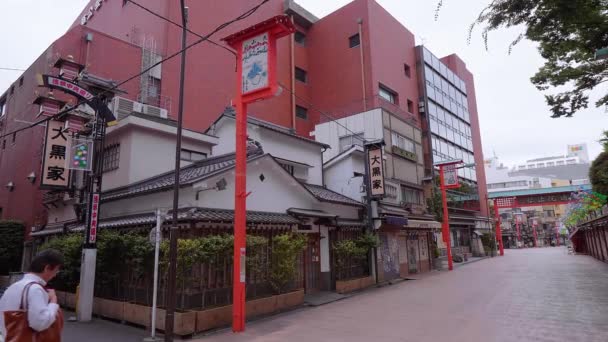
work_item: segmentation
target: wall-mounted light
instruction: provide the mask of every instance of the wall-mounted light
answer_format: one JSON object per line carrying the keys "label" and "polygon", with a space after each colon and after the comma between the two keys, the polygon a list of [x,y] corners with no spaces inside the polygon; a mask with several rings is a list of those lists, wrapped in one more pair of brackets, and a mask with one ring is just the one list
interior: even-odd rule
{"label": "wall-mounted light", "polygon": [[13,182],[11,180],[9,183],[7,183],[6,187],[10,193],[11,192],[13,191],[15,186]]}
{"label": "wall-mounted light", "polygon": [[226,182],[225,178],[221,178],[216,184],[213,188],[203,189],[197,191],[195,197],[195,198],[198,202],[199,198],[199,193],[205,191],[214,190],[221,191],[225,190],[227,186],[227,180]]}
{"label": "wall-mounted light", "polygon": [[36,177],[35,173],[33,172],[31,172],[27,177],[28,181],[33,184],[35,183]]}

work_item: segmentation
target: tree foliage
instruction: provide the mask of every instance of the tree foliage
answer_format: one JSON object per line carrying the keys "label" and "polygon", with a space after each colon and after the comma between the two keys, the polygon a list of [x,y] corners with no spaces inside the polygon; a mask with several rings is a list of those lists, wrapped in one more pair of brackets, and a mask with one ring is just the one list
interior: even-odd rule
{"label": "tree foliage", "polygon": [[[588,107],[589,93],[601,83],[608,81],[608,60],[595,60],[595,51],[608,46],[608,0],[492,0],[489,5],[482,10],[478,17],[471,25],[469,31],[469,42],[475,26],[483,26],[481,34],[487,49],[489,32],[503,28],[524,27],[525,31],[509,44],[509,51],[524,38],[538,44],[538,50],[546,62],[530,80],[541,91],[564,86],[555,93],[545,95],[546,101],[552,112],[552,117],[569,117],[578,111]],[[598,107],[608,104],[608,94],[602,94],[601,98],[594,103]],[[439,0],[436,17],[444,1]]]}
{"label": "tree foliage", "polygon": [[21,262],[25,230],[23,223],[16,221],[0,221],[0,274],[7,274],[11,272],[19,271],[21,267]]}
{"label": "tree foliage", "polygon": [[589,172],[589,178],[592,185],[594,191],[601,194],[608,195],[608,151],[603,151],[592,163]]}

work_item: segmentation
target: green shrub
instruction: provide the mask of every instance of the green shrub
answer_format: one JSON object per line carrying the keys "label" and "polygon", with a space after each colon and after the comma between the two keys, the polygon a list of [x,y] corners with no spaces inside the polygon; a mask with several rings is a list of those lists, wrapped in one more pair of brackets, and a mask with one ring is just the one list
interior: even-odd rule
{"label": "green shrub", "polygon": [[307,242],[307,236],[300,234],[291,234],[287,233],[273,237],[272,247],[271,270],[269,280],[271,287],[279,294],[284,292],[287,286],[295,277],[297,269],[297,262],[299,254],[306,248]]}
{"label": "green shrub", "polygon": [[24,239],[25,229],[23,223],[16,221],[0,221],[0,274],[7,274],[11,272],[21,271],[21,263]]}

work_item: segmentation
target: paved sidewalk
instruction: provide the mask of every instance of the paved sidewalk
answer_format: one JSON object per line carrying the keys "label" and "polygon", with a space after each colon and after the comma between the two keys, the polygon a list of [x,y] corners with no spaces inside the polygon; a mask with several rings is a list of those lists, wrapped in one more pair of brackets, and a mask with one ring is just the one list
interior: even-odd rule
{"label": "paved sidewalk", "polygon": [[94,319],[91,323],[68,322],[67,318],[74,314],[70,312],[65,312],[66,316],[66,321],[62,337],[62,342],[134,342],[142,342],[143,338],[149,336],[149,332],[143,330],[143,329],[108,321],[101,319]]}
{"label": "paved sidewalk", "polygon": [[555,342],[608,342],[608,265],[587,256],[565,254],[561,248],[542,248],[538,249],[506,250],[504,257],[491,258],[459,268],[453,272],[442,272],[432,276],[388,286],[324,306],[296,311],[261,321],[249,323],[245,333],[235,335],[228,331],[208,336],[197,341],[262,341],[266,342],[281,341],[297,342],[302,341],[395,341],[430,342],[442,341],[461,342],[523,342],[532,341]]}

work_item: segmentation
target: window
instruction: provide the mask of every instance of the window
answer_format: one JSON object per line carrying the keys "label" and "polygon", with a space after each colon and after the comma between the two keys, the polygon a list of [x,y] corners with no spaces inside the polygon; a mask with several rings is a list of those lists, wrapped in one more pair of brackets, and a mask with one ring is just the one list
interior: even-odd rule
{"label": "window", "polygon": [[24,81],[24,77],[22,76],[19,80],[19,87],[23,86]]}
{"label": "window", "polygon": [[411,69],[409,65],[408,64],[404,64],[404,72],[406,77],[411,78]]}
{"label": "window", "polygon": [[289,164],[281,163],[279,163],[283,169],[285,169],[289,174],[293,176],[294,174],[294,166]]}
{"label": "window", "polygon": [[414,106],[413,101],[412,101],[408,99],[407,102],[407,109],[409,113],[414,113]]}
{"label": "window", "polygon": [[307,82],[307,72],[301,68],[295,67],[295,79],[299,81],[305,83]]}
{"label": "window", "polygon": [[405,203],[421,204],[420,203],[420,191],[419,191],[415,189],[408,188],[402,185],[401,188],[401,201]]}
{"label": "window", "polygon": [[388,184],[385,183],[385,192],[386,197],[396,199],[397,197],[397,187],[392,185]]}
{"label": "window", "polygon": [[7,110],[6,99],[2,99],[4,100],[0,101],[0,118],[4,116],[5,115]]}
{"label": "window", "polygon": [[356,47],[360,45],[360,38],[359,34],[352,35],[354,36],[349,37],[349,47],[352,48]]}
{"label": "window", "polygon": [[194,162],[206,159],[208,154],[204,153],[185,149],[182,149],[180,155],[180,159],[183,161],[187,161]]}
{"label": "window", "polygon": [[553,210],[545,210],[544,213],[545,216],[548,217],[555,217],[555,211]]}
{"label": "window", "polygon": [[403,150],[415,153],[415,146],[414,142],[404,137],[397,133],[393,132],[392,135],[392,145],[397,147]]}
{"label": "window", "polygon": [[555,166],[555,163],[553,162],[548,162],[547,161],[546,166],[549,167]]}
{"label": "window", "polygon": [[296,105],[296,117],[297,117],[301,119],[307,119],[307,108],[300,106]]}
{"label": "window", "polygon": [[561,166],[559,165],[564,165],[564,161],[558,161],[557,160],[556,165]]}
{"label": "window", "polygon": [[364,133],[359,133],[357,134],[340,137],[339,141],[340,147],[340,152],[342,152],[349,149],[350,148],[354,145],[362,146],[363,145]]}
{"label": "window", "polygon": [[571,164],[575,164],[576,163],[576,159],[567,159],[566,162],[566,164],[571,165]]}
{"label": "window", "polygon": [[3,217],[3,208],[0,207],[0,219],[4,218]]}
{"label": "window", "polygon": [[15,144],[16,142],[16,132],[12,134],[12,144]]}
{"label": "window", "polygon": [[539,168],[544,168],[545,166],[545,164],[543,163],[538,163],[535,165]]}
{"label": "window", "polygon": [[6,140],[3,140],[2,145],[2,146],[3,151],[6,147]]}
{"label": "window", "polygon": [[299,31],[296,31],[294,35],[294,41],[299,44],[304,46],[306,41],[306,35],[303,33]]}
{"label": "window", "polygon": [[391,90],[381,85],[379,87],[379,94],[382,98],[391,103],[395,104],[399,103],[397,101],[397,94]]}
{"label": "window", "polygon": [[112,144],[104,148],[103,171],[104,172],[115,170],[119,168],[120,152],[120,144]]}

